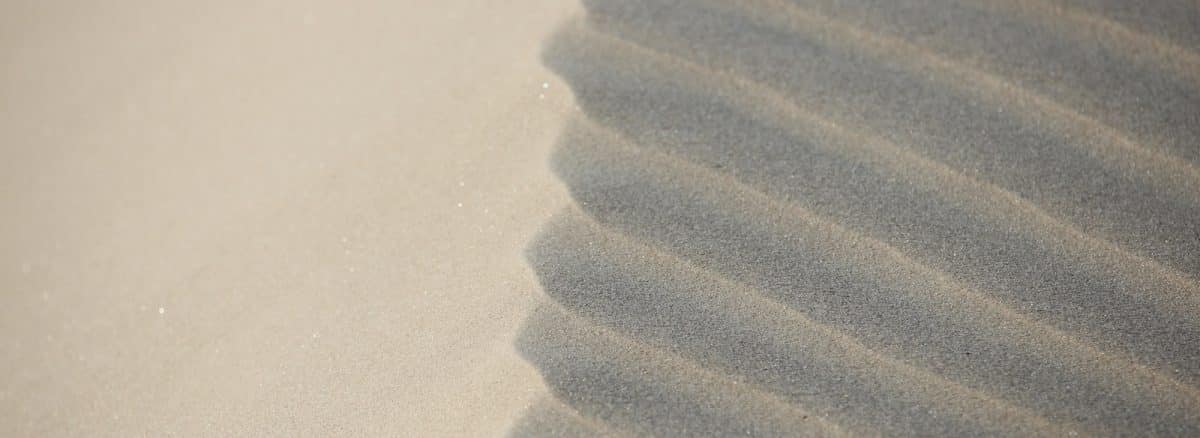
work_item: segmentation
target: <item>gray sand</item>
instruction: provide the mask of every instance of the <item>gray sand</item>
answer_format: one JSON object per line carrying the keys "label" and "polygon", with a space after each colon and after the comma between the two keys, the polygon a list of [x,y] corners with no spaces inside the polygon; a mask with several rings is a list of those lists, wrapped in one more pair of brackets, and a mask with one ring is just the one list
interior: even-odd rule
{"label": "gray sand", "polygon": [[1116,2],[993,2],[965,0],[755,1],[587,0],[587,20],[566,26],[546,44],[544,62],[570,85],[582,114],[566,127],[550,163],[576,204],[545,226],[526,254],[548,298],[526,323],[516,346],[543,376],[555,399],[537,406],[511,431],[517,435],[623,434],[684,435],[1125,435],[1192,436],[1200,434],[1200,137],[1199,7],[1184,1],[1152,1],[1132,11]]}

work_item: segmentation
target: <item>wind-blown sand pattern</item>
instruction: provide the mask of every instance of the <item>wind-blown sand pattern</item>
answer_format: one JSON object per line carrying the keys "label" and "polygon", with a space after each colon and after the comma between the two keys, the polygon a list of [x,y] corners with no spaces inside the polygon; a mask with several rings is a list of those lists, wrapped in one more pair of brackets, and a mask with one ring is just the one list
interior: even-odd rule
{"label": "wind-blown sand pattern", "polygon": [[515,435],[958,435],[1121,435],[1194,436],[1200,433],[1200,60],[1200,7],[1188,1],[1151,1],[1132,10],[1114,1],[834,0],[585,0],[586,19],[566,26],[548,41],[544,61],[570,85],[582,113],[566,127],[550,163],[576,204],[545,226],[526,252],[548,299],[526,322],[516,347],[540,372],[553,396],[528,411],[511,431]]}

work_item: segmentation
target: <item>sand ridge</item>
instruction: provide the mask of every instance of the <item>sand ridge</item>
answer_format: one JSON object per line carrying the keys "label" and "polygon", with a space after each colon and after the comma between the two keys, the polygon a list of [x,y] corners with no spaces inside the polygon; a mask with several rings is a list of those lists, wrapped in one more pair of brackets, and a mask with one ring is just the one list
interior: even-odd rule
{"label": "sand ridge", "polygon": [[[1171,64],[1164,53],[1192,53],[1156,35],[1135,33],[1146,24],[1081,7],[1039,17],[969,1],[931,0],[833,2],[812,0],[742,2],[589,0],[586,21],[567,25],[546,44],[545,62],[569,83],[583,114],[568,125],[550,162],[576,204],[546,225],[527,253],[549,301],[546,312],[578,314],[574,319],[531,317],[517,346],[547,379],[559,408],[531,411],[516,434],[537,436],[563,412],[633,434],[683,434],[741,428],[753,435],[786,428],[765,409],[728,418],[706,415],[729,401],[687,394],[696,388],[618,377],[620,367],[673,373],[673,362],[633,361],[622,348],[564,357],[562,333],[602,329],[687,359],[690,364],[755,386],[854,435],[1187,435],[1200,432],[1200,281],[1200,198],[1195,190],[1198,90],[1186,61]],[[1163,1],[1144,15],[1153,18],[1178,5]],[[1077,38],[1078,32],[1106,34],[1096,41]],[[1024,2],[1018,8],[1048,7],[1039,2]],[[719,395],[721,386],[695,383]],[[1139,94],[1162,105],[1128,99]]]}

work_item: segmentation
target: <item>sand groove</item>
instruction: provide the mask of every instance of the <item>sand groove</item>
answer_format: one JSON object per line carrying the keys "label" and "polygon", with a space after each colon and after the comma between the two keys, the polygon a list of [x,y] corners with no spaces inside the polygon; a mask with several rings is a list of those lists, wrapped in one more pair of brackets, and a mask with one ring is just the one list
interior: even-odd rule
{"label": "sand groove", "polygon": [[[746,379],[772,382],[767,391],[814,404],[821,402],[808,396],[823,384],[798,385],[793,381],[780,382],[778,376],[762,372],[768,358],[813,356],[807,361],[810,375],[823,366],[856,379],[872,381],[866,385],[891,394],[896,398],[903,394],[915,399],[908,401],[974,421],[989,421],[989,414],[998,414],[999,423],[982,426],[993,431],[1018,429],[1028,425],[1025,434],[1048,431],[1060,436],[1081,429],[1077,424],[1068,427],[1054,423],[1031,412],[868,348],[841,330],[813,320],[759,291],[737,282],[726,275],[697,266],[675,256],[568,212],[557,224],[551,225],[532,250],[531,258],[560,260],[570,257],[584,258],[588,263],[617,267],[602,280],[608,283],[634,282],[652,297],[620,296],[622,302],[598,306],[594,296],[582,301],[578,294],[591,294],[590,290],[577,290],[570,285],[584,281],[584,270],[570,270],[546,279],[547,290],[559,304],[593,315],[598,320],[638,334],[665,349],[682,349],[681,354],[702,358]],[[701,318],[696,330],[685,334],[692,340],[679,338],[678,332],[659,339],[661,334],[638,332],[643,321],[628,319],[628,312],[611,306],[626,306],[640,300],[652,308],[654,301],[671,302],[674,306],[698,309],[688,318]],[[709,344],[728,340],[731,334],[713,327],[738,327],[751,331],[757,339],[741,344],[746,357],[716,358]],[[563,248],[587,247],[588,254],[561,255]],[[845,393],[853,388],[828,388],[820,392]],[[903,420],[892,418],[879,428],[893,426]],[[687,345],[699,338],[708,339],[689,350]],[[639,288],[630,288],[613,295],[635,292]],[[645,285],[652,282],[659,286],[651,288]],[[823,415],[837,416],[835,411]]]}
{"label": "sand groove", "polygon": [[[983,214],[977,212],[971,215],[984,223],[979,227],[1003,228],[1006,235],[1000,239],[1010,242],[1014,240],[1033,240],[1026,244],[1040,251],[1052,249],[1054,253],[1047,256],[1058,258],[1062,250],[1079,263],[1086,265],[1102,264],[1107,266],[1103,272],[1098,272],[1093,269],[1091,273],[1071,272],[1075,282],[1080,282],[1080,276],[1091,276],[1090,283],[1098,290],[1113,294],[1113,300],[1123,299],[1132,305],[1141,306],[1139,310],[1125,308],[1118,313],[1123,317],[1127,317],[1135,312],[1151,317],[1169,320],[1180,327],[1191,327],[1195,325],[1195,313],[1190,310],[1195,308],[1189,304],[1195,297],[1188,291],[1176,292],[1176,299],[1173,303],[1160,301],[1159,296],[1166,296],[1168,291],[1177,291],[1171,282],[1163,283],[1159,277],[1150,278],[1131,268],[1146,269],[1144,263],[1131,263],[1127,255],[1119,252],[1109,255],[1117,260],[1106,260],[1102,257],[1098,260],[1087,252],[1094,249],[1083,247],[1078,243],[1048,234],[1044,223],[1034,221],[1032,226],[1021,226],[1021,220],[1008,220],[995,224],[995,219],[988,214],[998,214],[1000,219],[1020,217],[1020,211],[1008,212],[991,208],[982,208]],[[831,152],[839,157],[848,156],[857,170],[874,168],[878,166],[863,162],[864,154],[845,154],[844,152],[865,148],[841,141],[836,143],[833,147],[817,142],[800,169],[805,169],[823,158],[816,152],[825,153]],[[853,210],[844,214],[842,222],[852,221],[860,217],[871,217],[885,215],[896,215],[905,208],[912,208],[905,205],[919,200],[904,199],[912,195],[898,192],[893,198],[901,200],[902,204],[892,206],[873,201],[868,207],[886,206],[891,208],[878,209],[870,211]],[[742,164],[737,161],[727,161],[723,164],[741,172],[739,178],[766,187],[779,184],[779,178],[772,180],[771,175],[764,175],[765,180],[757,175],[766,163],[758,162]],[[961,221],[962,215],[972,213],[960,210],[960,204],[978,204],[981,196],[986,203],[987,197],[977,193],[950,197],[945,201],[951,205],[937,208],[952,208],[956,211],[949,211],[943,216],[954,217],[956,221]],[[914,176],[919,183],[922,173],[929,169],[918,168],[907,172],[891,172],[880,176],[883,180],[878,183],[893,185],[897,181],[909,181],[905,185],[914,185]],[[834,191],[833,196],[842,196],[847,191],[853,192],[853,188],[844,184],[838,184],[838,180],[846,176],[831,175],[825,176],[830,170],[822,168],[813,168],[811,174],[835,185],[829,189]],[[715,167],[721,167],[721,160],[714,160],[703,157],[696,157],[695,149],[699,146],[700,138],[692,138],[692,143],[686,147],[671,149],[681,155],[688,156]],[[964,187],[954,186],[945,191],[939,190],[935,180],[934,185],[926,184],[924,200],[941,199],[960,191]],[[1042,263],[1035,260],[996,260],[997,255],[988,255],[993,258],[985,261],[990,264],[1001,264],[1019,266],[1023,263],[1031,265],[1026,270],[1037,268],[1031,263]],[[771,150],[759,150],[751,143],[754,139],[747,139],[742,147],[754,149],[756,154],[771,162],[779,152]],[[717,83],[705,82],[698,89],[703,90],[717,90],[724,94],[731,94],[741,97],[747,93],[740,90],[724,91]],[[1102,311],[1098,309],[1095,314],[1107,324],[1121,324],[1122,322],[1113,318],[1113,312],[1108,309]],[[688,128],[684,125],[661,126],[662,118],[656,128],[676,133],[685,132]],[[792,128],[806,124],[802,121],[792,120],[773,123],[764,127],[786,126]],[[882,167],[886,168],[903,160],[891,154],[885,154],[885,158],[889,158]],[[637,82],[644,84],[653,84],[657,87],[668,88],[665,84],[648,81],[647,75],[641,75]],[[1147,340],[1131,338],[1124,340],[1128,346],[1143,345]],[[1115,281],[1135,285],[1124,289],[1117,289],[1107,285]],[[979,235],[955,231],[962,236],[955,239],[969,243],[969,239]],[[598,53],[592,53],[590,57],[600,59],[609,64],[616,63],[616,59],[603,57]],[[913,236],[909,233],[903,233],[896,237],[880,236],[884,240],[907,239]],[[1163,318],[1164,314],[1184,309],[1184,314],[1171,318]],[[1042,278],[1042,274],[1026,275],[1040,281],[1053,281],[1053,278]],[[1072,308],[1070,317],[1086,319],[1086,315],[1078,315],[1078,308]],[[800,198],[822,197],[821,193],[806,192]],[[859,182],[868,180],[867,175],[860,174],[850,175]],[[1062,248],[1052,245],[1046,246],[1050,242],[1068,242],[1069,246]],[[1012,228],[1019,228],[1030,236],[1013,235]],[[775,197],[792,197],[785,191],[775,190]],[[922,220],[914,226],[928,227],[929,223],[927,219],[917,218]],[[618,124],[618,129],[631,129],[625,122],[609,122]],[[927,205],[912,214],[923,213],[935,207]],[[792,141],[790,136],[797,134],[789,131],[783,141]],[[864,156],[869,161],[879,161],[869,153]],[[679,107],[675,114],[686,113],[689,109]],[[588,84],[579,81],[579,88],[586,91]],[[840,202],[835,198],[821,203],[830,204]],[[1001,285],[984,284],[980,287],[1006,287]],[[585,109],[591,105],[590,99],[584,99]],[[654,104],[661,105],[664,99],[652,100]],[[622,104],[627,105],[634,103],[629,100],[621,100]],[[787,156],[779,156],[778,161],[782,162],[787,160]],[[892,245],[903,247],[905,242],[900,241]],[[765,129],[754,128],[753,132],[762,133]],[[663,147],[672,148],[667,142],[660,142]],[[655,143],[654,139],[646,139],[643,143]],[[782,152],[786,155],[795,152],[789,149]],[[913,249],[906,249],[907,253],[920,252]],[[788,110],[777,110],[776,113],[788,113]],[[1052,272],[1043,276],[1062,275]],[[861,206],[848,206],[845,208],[864,208]],[[960,225],[953,223],[944,226],[950,227]],[[1017,256],[1028,257],[1028,254],[1016,254]],[[770,109],[771,105],[757,105]],[[1031,297],[1020,297],[1024,302]],[[895,234],[896,230],[887,230],[891,234]],[[1171,276],[1165,276],[1166,280],[1172,280]],[[1082,302],[1078,304],[1085,307],[1087,303]],[[1193,366],[1184,362],[1183,366]],[[895,227],[896,223],[886,224]],[[636,96],[645,96],[643,92]],[[726,137],[726,141],[735,141]],[[1114,272],[1122,275],[1113,276]],[[724,133],[728,137],[729,130]],[[713,105],[703,105],[711,108]],[[876,226],[880,224],[866,224]],[[1120,266],[1123,262],[1127,266]],[[864,168],[863,164],[870,165]],[[866,148],[869,152],[872,148]],[[963,249],[969,251],[969,247]],[[1180,319],[1185,320],[1181,324]]]}
{"label": "sand groove", "polygon": [[[662,0],[630,4],[621,1],[599,2],[594,25],[642,45],[720,70],[739,74],[765,84],[848,126],[866,125],[895,142],[919,149],[924,156],[934,156],[954,168],[975,173],[977,177],[1031,200],[1069,222],[1080,223],[1093,235],[1108,236],[1146,258],[1154,259],[1177,270],[1190,272],[1200,265],[1200,238],[1190,219],[1200,215],[1200,196],[1186,184],[1161,178],[1167,172],[1148,161],[1131,169],[1119,155],[1097,153],[1093,146],[1100,139],[1072,127],[1078,125],[1051,118],[1030,123],[1029,111],[1008,109],[961,86],[945,86],[938,77],[924,73],[921,61],[897,62],[879,52],[861,60],[863,49],[818,32],[795,32],[792,28],[721,13],[727,8],[704,9],[667,7]],[[746,32],[726,34],[697,31],[711,27],[707,24],[733,21]],[[731,39],[731,45],[762,47],[754,51],[733,51],[719,43]],[[656,17],[654,21],[638,21],[643,8]],[[793,59],[824,58],[820,63],[793,62]],[[879,93],[879,85],[895,88],[895,92]],[[1091,184],[1074,184],[1080,178],[1089,178]],[[1180,166],[1188,169],[1191,165],[1172,158]],[[1200,125],[1200,119],[1179,128]],[[701,26],[688,26],[692,22],[706,22]],[[942,123],[931,115],[949,119]]]}
{"label": "sand groove", "polygon": [[1044,0],[1013,0],[1000,2],[972,0],[981,6],[1018,15],[1025,19],[1044,22],[1049,25],[1061,26],[1074,32],[1081,38],[1103,38],[1105,42],[1119,48],[1130,58],[1148,55],[1152,56],[1155,62],[1165,66],[1183,79],[1200,86],[1200,56],[1190,50],[1163,39],[1136,31],[1120,23],[1077,8]]}
{"label": "sand groove", "polygon": [[1078,112],[991,73],[945,57],[909,42],[876,34],[829,17],[823,16],[783,0],[755,0],[747,4],[765,6],[766,10],[753,15],[758,19],[775,21],[784,16],[781,24],[797,32],[819,32],[827,34],[826,39],[852,45],[872,56],[882,57],[910,69],[933,74],[944,84],[977,93],[984,99],[1006,106],[1013,112],[1031,114],[1030,122],[1040,118],[1056,118],[1066,121],[1065,126],[1076,134],[1092,137],[1100,141],[1079,144],[1098,148],[1097,152],[1112,162],[1132,164],[1139,170],[1154,170],[1153,175],[1167,177],[1167,184],[1181,187],[1200,195],[1200,170],[1190,163],[1132,140],[1127,134],[1116,130]]}
{"label": "sand groove", "polygon": [[[1126,270],[1127,275],[1139,276],[1148,270],[1152,275],[1145,277],[1148,288],[1177,293],[1173,306],[1181,305],[1200,316],[1200,282],[1170,267],[1129,251],[1106,239],[1085,233],[1072,224],[1049,214],[1041,208],[1013,191],[975,178],[942,162],[863,131],[846,128],[837,122],[798,106],[779,91],[736,75],[716,71],[669,54],[642,47],[608,35],[580,31],[592,38],[593,47],[611,46],[614,51],[628,53],[635,59],[621,59],[624,55],[616,52],[608,61],[654,66],[656,70],[667,76],[685,76],[706,90],[717,90],[741,111],[779,127],[797,138],[804,138],[811,131],[823,131],[823,135],[836,138],[834,142],[814,142],[815,146],[874,167],[885,168],[898,179],[932,189],[945,185],[944,195],[978,210],[979,214],[1006,221],[1003,226],[1020,226],[1080,253],[1099,252],[1119,261],[1111,269]],[[1169,282],[1166,286],[1152,284],[1162,280]],[[603,49],[593,56],[601,57]]]}
{"label": "sand groove", "polygon": [[[839,426],[809,412],[799,405],[780,398],[770,392],[726,374],[713,372],[690,360],[630,338],[598,324],[591,323],[561,307],[547,305],[535,310],[518,345],[542,367],[565,373],[560,376],[547,375],[550,385],[560,399],[568,400],[575,409],[606,418],[603,427],[616,433],[658,434],[678,428],[673,417],[655,415],[655,411],[664,410],[677,414],[692,411],[705,411],[706,423],[679,428],[685,434],[689,428],[721,435],[747,433],[761,434],[802,433],[820,436],[840,436],[845,434]],[[588,382],[567,380],[573,374],[585,374],[593,367],[607,379]],[[641,407],[636,410],[629,409],[630,405]],[[593,428],[601,427],[592,420]],[[599,398],[595,392],[605,392]],[[859,429],[858,434],[869,433]]]}
{"label": "sand groove", "polygon": [[[1199,116],[1190,113],[1200,98],[1200,84],[1177,78],[1179,69],[1166,64],[1149,49],[1134,50],[1112,41],[1114,36],[1095,28],[1065,25],[1057,14],[1037,12],[1038,6],[1026,7],[1019,2],[964,0],[863,0],[852,2],[829,0],[788,0],[810,15],[837,18],[844,26],[862,30],[883,39],[909,44],[936,57],[999,79],[1060,108],[1075,112],[1077,116],[1056,119],[1062,132],[1076,131],[1086,138],[1089,133],[1069,126],[1078,120],[1104,128],[1142,147],[1158,150],[1195,168],[1200,161],[1199,151],[1193,147],[1200,135]],[[1040,7],[1072,9],[1077,14],[1085,14],[1079,7],[1064,4],[1073,0],[1056,0],[1053,5]],[[1154,101],[1156,117],[1147,118],[1143,112],[1148,101]],[[1106,64],[1100,69],[1089,58],[1103,58]],[[1043,117],[1043,122],[1054,122],[1055,118]],[[819,29],[810,29],[810,34],[819,34]],[[953,27],[944,23],[963,23]],[[857,45],[847,44],[847,50]]]}
{"label": "sand groove", "polygon": [[[551,162],[577,206],[545,226],[526,254],[549,300],[528,319],[517,348],[542,374],[556,399],[530,411],[512,432],[519,435],[1075,435],[1192,435],[1200,433],[1200,293],[1197,281],[1200,241],[1200,176],[1192,163],[1143,144],[1045,95],[902,39],[874,33],[845,20],[783,1],[764,0],[743,6],[672,0],[588,0],[588,22],[568,27],[550,41],[545,61],[570,84],[584,117],[568,124]],[[1148,40],[1074,15],[1070,19],[1134,48]],[[907,0],[902,4],[939,5],[941,0]]]}

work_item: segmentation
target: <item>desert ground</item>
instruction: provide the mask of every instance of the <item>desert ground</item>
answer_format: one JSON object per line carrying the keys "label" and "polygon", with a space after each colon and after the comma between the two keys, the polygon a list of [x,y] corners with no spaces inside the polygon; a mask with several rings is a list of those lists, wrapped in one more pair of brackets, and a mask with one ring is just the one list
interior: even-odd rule
{"label": "desert ground", "polygon": [[20,1],[0,5],[0,420],[0,436],[1195,436],[1200,434],[1200,7],[1192,0],[668,0],[311,2],[119,2],[102,6]]}
{"label": "desert ground", "polygon": [[77,3],[14,1],[0,7],[0,326],[0,436],[72,436],[501,435],[525,407],[545,392],[536,373],[511,347],[514,334],[539,288],[521,253],[538,226],[568,199],[545,162],[571,100],[565,88],[540,62],[541,41],[580,8],[572,2],[405,1],[401,2],[263,1]]}

